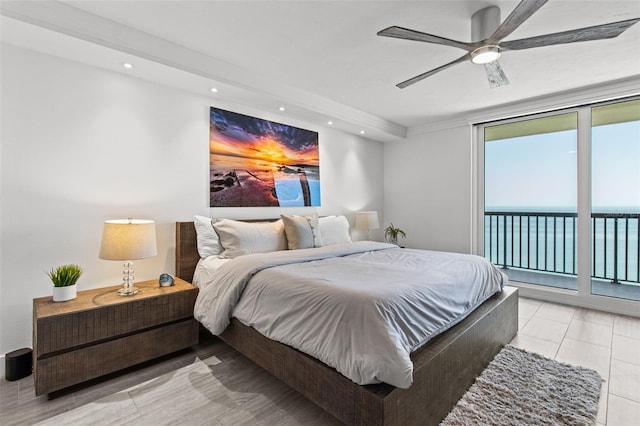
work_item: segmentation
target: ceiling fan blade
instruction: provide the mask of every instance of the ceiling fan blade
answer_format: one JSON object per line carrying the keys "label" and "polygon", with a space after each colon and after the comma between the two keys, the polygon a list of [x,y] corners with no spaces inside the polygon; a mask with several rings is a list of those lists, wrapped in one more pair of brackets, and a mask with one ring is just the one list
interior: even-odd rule
{"label": "ceiling fan blade", "polygon": [[458,63],[470,60],[471,56],[469,52],[461,57],[444,65],[426,72],[396,85],[398,87],[402,89],[407,87],[420,81],[449,67]]}
{"label": "ceiling fan blade", "polygon": [[520,50],[538,47],[579,42],[596,40],[614,38],[616,37],[640,20],[640,18],[635,18],[627,20],[562,32],[544,35],[528,38],[504,42],[499,45],[502,50]]}
{"label": "ceiling fan blade", "polygon": [[419,41],[438,44],[455,47],[465,50],[471,51],[480,46],[476,43],[468,43],[449,39],[442,37],[421,32],[397,26],[393,26],[382,30],[377,33],[378,36],[390,37],[416,41]]}
{"label": "ceiling fan blade", "polygon": [[490,88],[496,88],[502,86],[508,85],[509,81],[504,72],[498,61],[494,61],[489,63],[484,64]]}
{"label": "ceiling fan blade", "polygon": [[549,0],[522,0],[505,20],[501,24],[487,41],[487,44],[494,45],[499,43],[499,41],[508,36],[521,25]]}

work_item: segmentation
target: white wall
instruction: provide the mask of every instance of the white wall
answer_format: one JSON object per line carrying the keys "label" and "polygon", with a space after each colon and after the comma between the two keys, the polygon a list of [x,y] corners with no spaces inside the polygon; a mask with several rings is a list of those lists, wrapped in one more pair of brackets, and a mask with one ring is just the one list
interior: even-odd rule
{"label": "white wall", "polygon": [[[316,211],[320,214],[344,213],[353,222],[353,212],[362,209],[383,211],[383,147],[381,143],[265,112],[257,114],[249,108],[226,105],[209,98],[146,82],[128,76],[9,46],[1,45],[1,106],[0,303],[0,357],[10,351],[32,345],[32,298],[51,295],[51,285],[45,272],[60,264],[78,263],[86,270],[79,282],[79,290],[121,283],[121,264],[97,259],[103,220],[128,217],[152,219],[157,222],[158,257],[136,261],[137,280],[156,279],[160,272],[174,272],[174,221],[192,220],[193,214],[246,218],[276,217],[281,213],[302,213]],[[208,209],[208,141],[209,109],[211,105],[318,131],[320,139],[322,208],[292,208]]]}
{"label": "white wall", "polygon": [[403,142],[384,144],[384,152],[385,195],[384,200],[384,228],[391,222],[402,229],[407,233],[407,238],[398,242],[407,247],[467,253],[471,253],[471,202],[472,192],[471,175],[472,171],[471,158],[471,130],[468,125],[414,136]]}

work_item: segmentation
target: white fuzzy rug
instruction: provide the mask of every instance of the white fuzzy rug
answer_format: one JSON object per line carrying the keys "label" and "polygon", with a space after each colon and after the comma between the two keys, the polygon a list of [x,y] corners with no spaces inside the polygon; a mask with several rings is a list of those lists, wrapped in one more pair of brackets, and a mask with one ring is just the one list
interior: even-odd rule
{"label": "white fuzzy rug", "polygon": [[508,345],[492,361],[441,424],[441,426],[476,425],[595,425],[602,378],[593,370],[561,363]]}

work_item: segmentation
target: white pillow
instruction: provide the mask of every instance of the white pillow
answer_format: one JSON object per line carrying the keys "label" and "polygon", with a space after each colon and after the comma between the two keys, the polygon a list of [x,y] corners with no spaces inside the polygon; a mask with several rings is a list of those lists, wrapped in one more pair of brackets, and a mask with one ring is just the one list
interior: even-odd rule
{"label": "white pillow", "polygon": [[323,246],[335,244],[350,243],[352,242],[349,231],[349,223],[345,216],[339,216],[319,217],[318,224],[321,240]]}
{"label": "white pillow", "polygon": [[283,250],[287,250],[287,242],[282,220],[278,220],[274,222],[258,222],[252,223],[223,219],[213,224],[213,226],[219,238],[223,251],[219,256],[221,258],[234,258],[242,255],[256,253],[262,253]]}
{"label": "white pillow", "polygon": [[319,228],[318,227],[318,218],[317,213],[309,216],[287,215],[280,215],[283,222],[289,250],[293,250],[300,249],[318,247],[322,246]]}
{"label": "white pillow", "polygon": [[197,247],[199,255],[203,259],[212,255],[219,255],[223,250],[219,242],[218,236],[213,227],[213,223],[219,219],[213,219],[204,216],[194,215],[194,221],[197,237]]}

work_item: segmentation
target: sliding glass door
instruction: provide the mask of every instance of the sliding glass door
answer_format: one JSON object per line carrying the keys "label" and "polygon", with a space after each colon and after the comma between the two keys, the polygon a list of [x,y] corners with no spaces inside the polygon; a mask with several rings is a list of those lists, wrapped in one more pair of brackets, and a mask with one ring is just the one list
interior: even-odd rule
{"label": "sliding glass door", "polygon": [[570,112],[484,127],[484,223],[484,254],[492,262],[503,267],[510,279],[530,283],[577,290],[576,276],[577,164],[577,112]]}
{"label": "sliding glass door", "polygon": [[640,198],[640,100],[635,100],[593,107],[591,113],[591,187],[592,223],[591,228],[592,250],[592,271],[591,290],[592,294],[640,300],[640,230],[639,226]]}
{"label": "sliding glass door", "polygon": [[505,271],[513,282],[524,283],[540,290],[562,295],[577,294],[584,301],[591,297],[598,298],[595,304],[606,304],[604,297],[640,301],[640,98],[604,104],[582,106],[555,113],[502,121],[478,126],[480,143],[478,150],[479,190],[478,251]]}

